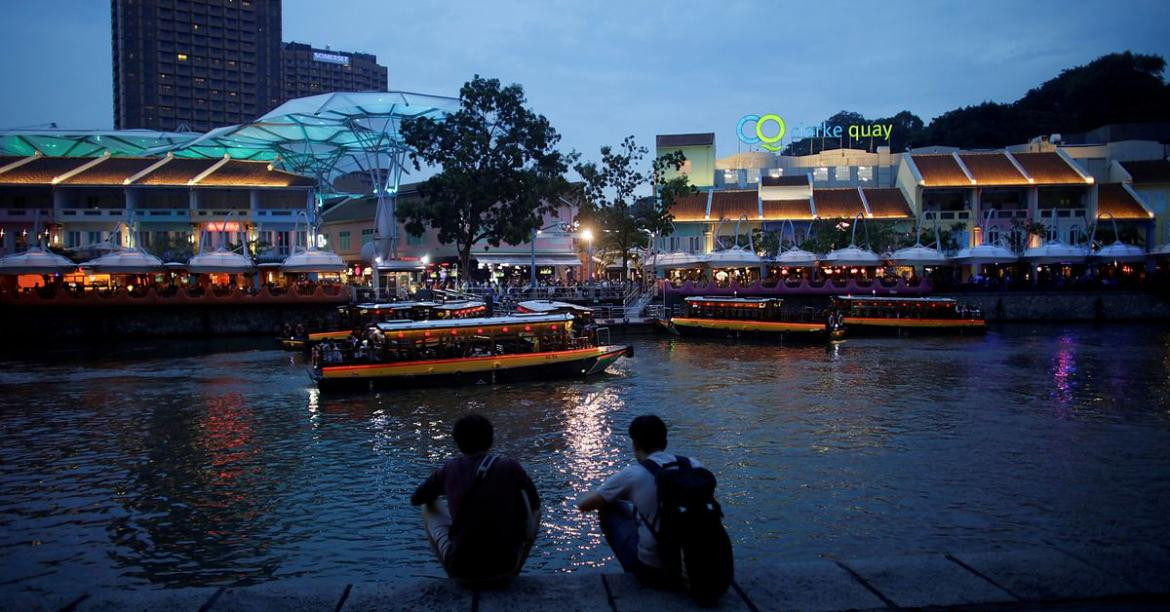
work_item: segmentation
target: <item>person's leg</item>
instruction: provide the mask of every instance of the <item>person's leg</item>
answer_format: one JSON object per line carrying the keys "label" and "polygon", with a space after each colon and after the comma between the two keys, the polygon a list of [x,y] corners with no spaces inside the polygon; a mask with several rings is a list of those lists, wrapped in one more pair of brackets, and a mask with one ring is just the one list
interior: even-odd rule
{"label": "person's leg", "polygon": [[423,518],[425,530],[433,552],[443,567],[447,570],[447,561],[451,546],[449,538],[449,532],[452,521],[447,504],[445,499],[438,499],[423,507]]}
{"label": "person's leg", "polygon": [[599,511],[599,518],[603,534],[608,544],[625,571],[631,573],[636,573],[642,564],[637,556],[638,538],[638,527],[633,504],[626,501],[621,501],[614,503],[608,504]]}

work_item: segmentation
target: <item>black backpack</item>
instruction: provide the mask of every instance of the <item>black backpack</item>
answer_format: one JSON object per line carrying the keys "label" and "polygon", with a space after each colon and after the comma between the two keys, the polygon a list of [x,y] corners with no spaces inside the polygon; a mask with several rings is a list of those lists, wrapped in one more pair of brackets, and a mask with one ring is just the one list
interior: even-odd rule
{"label": "black backpack", "polygon": [[734,566],[731,542],[721,521],[723,514],[714,494],[716,479],[710,471],[702,467],[694,468],[686,457],[678,456],[675,461],[661,466],[648,459],[640,462],[655,478],[658,497],[657,517],[652,522],[642,517],[658,543],[658,553],[664,572],[672,578],[679,579],[699,602],[714,603],[727,591],[733,579]]}
{"label": "black backpack", "polygon": [[[452,519],[449,534],[452,545],[446,565],[450,575],[463,579],[473,580],[497,577],[508,572],[516,565],[518,553],[515,537],[517,525],[499,525],[493,519],[499,514],[489,510],[487,506],[497,506],[508,502],[499,499],[489,498],[480,486],[497,457],[488,453],[479,463],[472,483],[464,494],[459,511]],[[519,516],[515,513],[504,511],[505,515]]]}

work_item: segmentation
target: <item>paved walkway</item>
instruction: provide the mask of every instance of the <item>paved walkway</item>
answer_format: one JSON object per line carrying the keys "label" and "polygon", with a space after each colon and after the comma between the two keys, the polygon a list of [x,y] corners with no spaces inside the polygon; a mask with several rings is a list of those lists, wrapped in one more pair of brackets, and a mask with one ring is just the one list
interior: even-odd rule
{"label": "paved walkway", "polygon": [[[1170,548],[1147,544],[1116,548],[1082,549],[1047,548],[983,553],[962,553],[862,559],[839,562],[824,560],[780,564],[773,567],[738,567],[735,587],[719,603],[717,610],[824,610],[937,607],[968,609],[1165,609],[1170,607]],[[73,593],[65,584],[55,596],[37,597],[28,594],[0,595],[0,608],[16,610],[40,609],[90,611],[154,610],[183,611],[321,610],[502,611],[553,610],[557,612],[659,610],[674,612],[699,609],[685,594],[644,588],[625,574],[580,572],[569,574],[523,575],[501,590],[470,591],[448,580],[420,579],[413,583],[312,585],[291,580],[244,588],[207,588],[127,592]]]}

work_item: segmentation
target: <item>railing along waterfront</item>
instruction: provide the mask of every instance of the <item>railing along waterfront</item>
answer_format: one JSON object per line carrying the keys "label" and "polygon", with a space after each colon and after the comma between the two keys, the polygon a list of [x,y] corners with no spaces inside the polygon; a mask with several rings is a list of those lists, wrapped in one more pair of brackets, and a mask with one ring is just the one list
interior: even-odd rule
{"label": "railing along waterfront", "polygon": [[724,283],[709,282],[705,283],[684,282],[680,285],[667,282],[665,292],[669,294],[688,296],[711,295],[723,296],[740,295],[825,295],[848,294],[893,295],[920,295],[930,293],[933,287],[929,278],[913,283],[900,278],[893,282],[878,280],[826,280],[815,282],[803,278],[799,282],[781,281],[771,284],[760,281],[742,285],[735,281]]}
{"label": "railing along waterfront", "polygon": [[351,295],[345,287],[338,285],[318,285],[313,287],[295,287],[286,289],[263,287],[255,291],[183,288],[159,291],[152,287],[132,291],[122,288],[112,291],[79,291],[63,289],[53,290],[39,289],[24,291],[7,291],[0,293],[0,303],[15,306],[149,306],[216,305],[304,304],[313,303],[342,303],[350,301]]}

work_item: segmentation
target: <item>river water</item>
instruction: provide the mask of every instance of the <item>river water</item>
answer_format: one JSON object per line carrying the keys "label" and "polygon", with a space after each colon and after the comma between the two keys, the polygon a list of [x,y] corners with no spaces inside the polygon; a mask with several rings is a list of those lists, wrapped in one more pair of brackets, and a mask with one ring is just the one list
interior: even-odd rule
{"label": "river water", "polygon": [[440,575],[408,499],[414,487],[454,450],[448,431],[458,415],[477,410],[496,423],[497,449],[524,463],[544,498],[543,527],[526,571],[555,572],[615,566],[592,518],[573,511],[572,500],[631,459],[625,428],[635,415],[654,411],[670,425],[670,450],[697,457],[715,472],[739,564],[1056,544],[1169,542],[1164,520],[1170,515],[1170,328],[1046,326],[1003,326],[980,338],[857,339],[827,347],[785,347],[631,336],[637,356],[620,361],[603,378],[506,386],[327,396],[313,389],[299,356],[273,349],[267,340],[177,342],[53,349],[5,358],[0,372],[0,591],[247,584],[295,578],[351,582]]}

